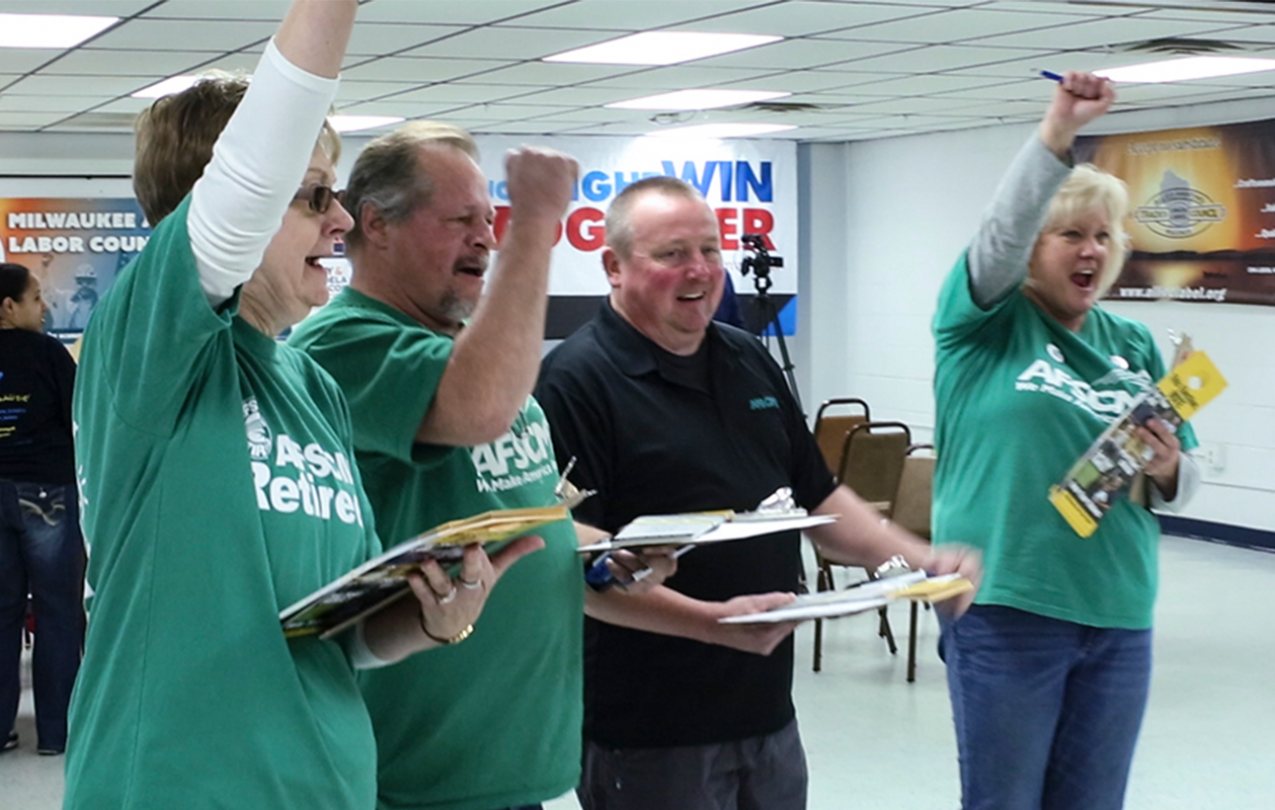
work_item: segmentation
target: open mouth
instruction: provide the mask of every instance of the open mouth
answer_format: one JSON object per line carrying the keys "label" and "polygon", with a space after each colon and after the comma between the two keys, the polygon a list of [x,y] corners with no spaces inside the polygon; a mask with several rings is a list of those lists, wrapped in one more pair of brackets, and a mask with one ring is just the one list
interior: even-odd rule
{"label": "open mouth", "polygon": [[695,293],[676,296],[678,301],[697,301],[703,299],[707,293],[702,291]]}
{"label": "open mouth", "polygon": [[480,279],[485,275],[487,265],[485,261],[469,259],[458,261],[454,267],[454,273],[468,275]]}
{"label": "open mouth", "polygon": [[1096,273],[1090,270],[1074,272],[1070,277],[1072,283],[1084,290],[1089,290],[1093,289],[1096,283]]}
{"label": "open mouth", "polygon": [[309,267],[317,269],[325,270],[321,264],[321,260],[326,257],[316,255],[314,256],[307,256],[305,259],[305,264]]}

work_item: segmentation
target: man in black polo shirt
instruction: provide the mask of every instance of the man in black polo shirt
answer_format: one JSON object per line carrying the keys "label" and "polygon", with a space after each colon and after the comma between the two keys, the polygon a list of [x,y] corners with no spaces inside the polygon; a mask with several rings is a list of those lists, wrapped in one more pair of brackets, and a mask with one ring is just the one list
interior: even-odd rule
{"label": "man in black polo shirt", "polygon": [[[840,562],[872,566],[900,553],[914,566],[978,577],[978,561],[957,551],[936,552],[904,531],[882,524],[877,513],[846,488],[835,484],[778,367],[757,340],[741,330],[711,322],[724,286],[717,218],[689,184],[659,176],[627,186],[610,207],[603,261],[612,293],[596,317],[547,355],[535,393],[549,417],[558,459],[576,458],[574,483],[599,492],[575,510],[577,519],[613,532],[639,515],[717,509],[749,510],[780,487],[790,487],[798,504],[816,513],[841,515],[840,521],[810,531],[826,555]],[[718,618],[786,603],[798,586],[800,536],[794,532],[704,547],[680,559],[678,574],[645,596],[595,601],[586,628],[585,761],[579,797],[585,810],[693,810],[726,807],[798,810],[805,807],[806,772],[791,696],[794,625],[721,625]]]}

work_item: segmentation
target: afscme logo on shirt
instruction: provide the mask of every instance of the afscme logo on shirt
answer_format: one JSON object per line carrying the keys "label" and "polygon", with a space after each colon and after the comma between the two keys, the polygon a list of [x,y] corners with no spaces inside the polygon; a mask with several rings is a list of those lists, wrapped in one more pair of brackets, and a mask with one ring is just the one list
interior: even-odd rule
{"label": "afscme logo on shirt", "polygon": [[323,520],[331,520],[334,516],[343,523],[363,525],[360,503],[353,490],[354,480],[349,460],[343,453],[328,451],[315,441],[302,445],[285,434],[273,435],[254,398],[244,404],[245,426],[252,458],[251,467],[259,510],[286,513],[299,512]]}
{"label": "afscme logo on shirt", "polygon": [[552,441],[547,425],[542,422],[533,422],[520,432],[511,431],[490,443],[471,448],[471,459],[477,475],[475,483],[478,492],[488,493],[506,491],[536,482],[545,477],[557,473],[551,454]]}
{"label": "afscme logo on shirt", "polygon": [[[1039,359],[1034,362],[1016,378],[1015,390],[1022,392],[1037,392],[1051,395],[1080,407],[1107,421],[1112,421],[1131,407],[1134,395],[1121,388],[1099,391],[1087,382],[1072,377],[1067,370],[1052,365],[1044,359]],[[1140,371],[1136,376],[1150,383],[1150,376]]]}

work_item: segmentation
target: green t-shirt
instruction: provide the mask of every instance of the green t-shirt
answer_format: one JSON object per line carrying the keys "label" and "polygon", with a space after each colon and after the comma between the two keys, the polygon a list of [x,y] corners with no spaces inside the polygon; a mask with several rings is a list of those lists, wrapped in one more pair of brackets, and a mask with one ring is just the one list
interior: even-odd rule
{"label": "green t-shirt", "polygon": [[99,304],[86,333],[74,403],[84,531],[92,549],[87,578],[92,589],[86,653],[72,700],[65,808],[363,810],[375,805],[374,737],[353,669],[342,644],[314,639],[285,640],[277,612],[380,551],[354,464],[348,412],[339,388],[311,359],[265,336],[234,316],[235,302],[215,312],[203,297],[186,228],[188,201],[161,222],[143,253],[123,271]]}
{"label": "green t-shirt", "polygon": [[[547,546],[513,565],[494,589],[471,638],[454,647],[427,652],[390,667],[360,674],[379,745],[379,807],[479,810],[536,803],[568,791],[578,784],[582,718],[582,663],[583,586],[574,528],[565,521],[537,530]],[[290,342],[318,360],[334,377],[348,396],[354,423],[356,454],[382,535],[395,543],[440,523],[494,509],[551,505],[558,475],[548,426],[540,406],[530,398],[509,432],[489,444],[465,449],[415,444],[415,435],[433,397],[453,347],[452,338],[426,329],[407,315],[349,288],[295,330]]]}
{"label": "green t-shirt", "polygon": [[[1127,410],[1135,393],[1163,377],[1164,365],[1146,326],[1093,307],[1078,334],[1066,329],[1016,290],[988,311],[980,310],[971,298],[966,260],[963,254],[943,286],[934,323],[937,346],[935,386],[937,461],[933,511],[934,543],[961,542],[982,550],[985,572],[976,603],[1002,605],[1089,626],[1139,629],[1150,628],[1158,578],[1157,551],[1160,534],[1157,519],[1145,508],[1120,497],[1090,539],[1077,536],[1047,500],[1049,487],[1060,480],[1105,428]],[[1178,433],[1185,449],[1196,445],[1189,424]]]}

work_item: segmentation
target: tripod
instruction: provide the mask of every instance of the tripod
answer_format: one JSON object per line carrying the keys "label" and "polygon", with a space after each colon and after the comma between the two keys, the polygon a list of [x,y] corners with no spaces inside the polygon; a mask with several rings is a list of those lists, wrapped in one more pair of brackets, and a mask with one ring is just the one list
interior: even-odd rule
{"label": "tripod", "polygon": [[752,272],[756,295],[754,303],[762,324],[760,331],[763,335],[767,326],[773,329],[779,345],[782,362],[781,367],[785,375],[791,392],[801,413],[805,415],[796,380],[793,365],[787,347],[777,307],[768,293],[773,284],[770,274],[771,267],[783,267],[783,257],[772,257],[766,248],[764,236],[759,234],[744,234],[740,240],[744,247],[756,253],[744,259],[741,265],[741,274],[745,276]]}

